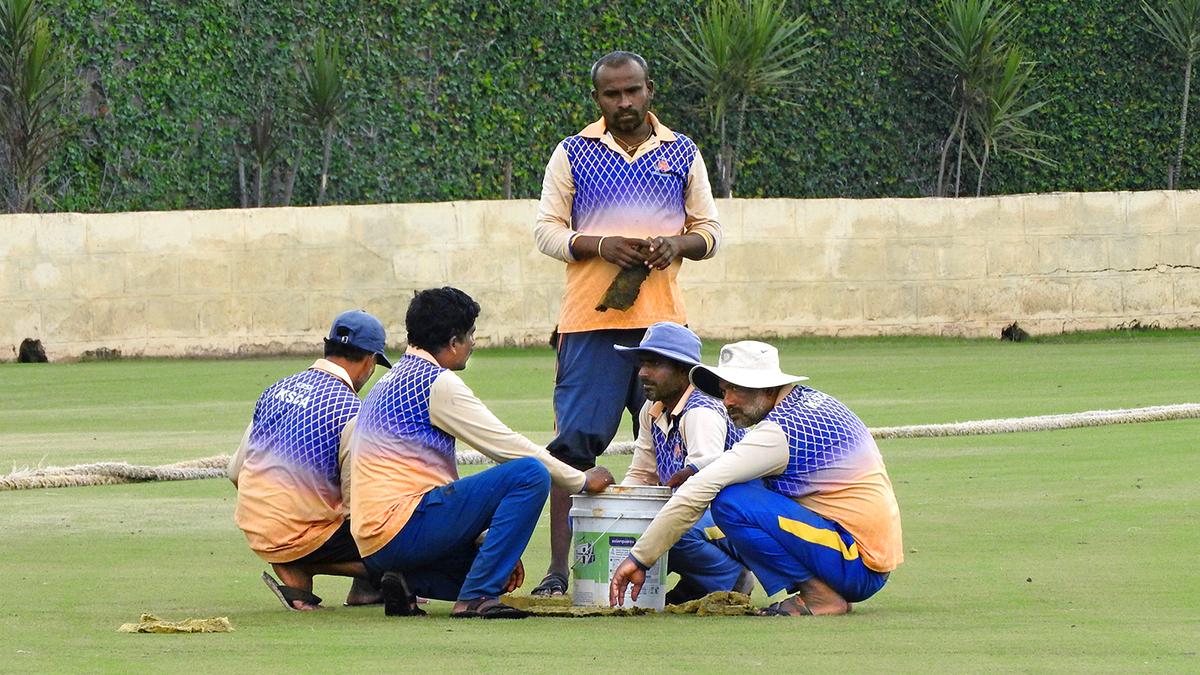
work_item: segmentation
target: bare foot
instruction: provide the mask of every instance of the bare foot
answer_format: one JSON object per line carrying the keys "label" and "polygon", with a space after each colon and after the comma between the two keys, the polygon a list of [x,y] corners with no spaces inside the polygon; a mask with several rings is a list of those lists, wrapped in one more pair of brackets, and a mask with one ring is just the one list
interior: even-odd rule
{"label": "bare foot", "polygon": [[817,578],[813,578],[801,583],[799,598],[802,598],[802,604],[806,605],[813,615],[838,615],[848,613],[851,609],[851,605],[831,587]]}
{"label": "bare foot", "polygon": [[358,606],[379,604],[384,600],[381,592],[364,579],[355,578],[344,602],[345,606]]}

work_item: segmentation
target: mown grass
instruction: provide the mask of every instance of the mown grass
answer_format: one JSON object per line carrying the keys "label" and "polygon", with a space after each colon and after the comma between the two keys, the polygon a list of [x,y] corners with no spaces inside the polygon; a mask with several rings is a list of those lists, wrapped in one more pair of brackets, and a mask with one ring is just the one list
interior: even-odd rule
{"label": "mown grass", "polygon": [[[1196,671],[1200,613],[1200,561],[1199,420],[983,437],[893,440],[881,442],[903,511],[907,559],[882,592],[846,617],[818,620],[731,618],[545,619],[511,623],[450,621],[445,603],[435,603],[429,620],[388,620],[377,608],[335,609],[309,615],[285,613],[256,579],[262,567],[232,523],[233,486],[218,480],[0,493],[0,671],[465,671],[561,672],[567,669],[665,671],[815,670],[870,671]],[[841,398],[872,427],[1200,401],[1200,333],[1122,334],[1019,344],[941,339],[806,340],[781,342],[786,369],[811,376],[811,385]],[[221,361],[135,361],[0,367],[0,467],[119,460],[153,464],[229,452],[235,446],[259,391],[275,379],[306,366],[305,359]],[[539,441],[550,438],[553,359],[547,350],[490,350],[478,353],[464,377],[502,418]],[[114,631],[146,610],[170,618],[228,615],[238,631],[227,635],[123,635]],[[532,587],[549,557],[543,522],[525,556]],[[316,590],[336,607],[348,584],[322,578]],[[628,458],[612,457],[604,461],[620,475]],[[720,345],[705,345],[710,361]]]}

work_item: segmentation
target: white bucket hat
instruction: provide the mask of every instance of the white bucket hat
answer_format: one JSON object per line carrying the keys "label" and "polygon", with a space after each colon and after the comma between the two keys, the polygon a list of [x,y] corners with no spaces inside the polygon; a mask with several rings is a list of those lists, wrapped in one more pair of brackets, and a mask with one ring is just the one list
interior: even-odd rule
{"label": "white bucket hat", "polygon": [[723,398],[719,384],[722,380],[738,386],[753,389],[764,389],[792,384],[809,379],[804,376],[793,375],[782,372],[779,365],[778,350],[773,346],[759,341],[742,341],[725,345],[721,350],[717,366],[696,365],[689,373],[689,379],[700,390],[717,398]]}

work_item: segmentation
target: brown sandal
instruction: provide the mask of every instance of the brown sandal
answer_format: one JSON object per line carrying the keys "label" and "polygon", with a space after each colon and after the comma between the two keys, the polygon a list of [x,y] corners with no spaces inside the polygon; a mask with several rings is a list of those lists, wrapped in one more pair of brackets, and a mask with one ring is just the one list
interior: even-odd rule
{"label": "brown sandal", "polygon": [[[807,607],[802,598],[798,594],[772,604],[758,611],[758,616],[809,616],[813,615],[811,609]],[[786,602],[797,609],[799,614],[794,613],[783,608]]]}
{"label": "brown sandal", "polygon": [[533,615],[530,612],[504,604],[495,598],[479,598],[467,602],[465,609],[450,614],[450,618],[515,619],[522,619]]}

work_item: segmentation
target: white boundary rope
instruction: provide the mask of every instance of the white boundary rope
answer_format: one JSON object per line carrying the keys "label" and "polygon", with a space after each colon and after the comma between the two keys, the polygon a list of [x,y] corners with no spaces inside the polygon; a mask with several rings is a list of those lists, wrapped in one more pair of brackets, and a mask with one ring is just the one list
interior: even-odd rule
{"label": "white boundary rope", "polygon": [[[1128,424],[1200,418],[1200,403],[1177,404],[1127,409],[1105,410],[1015,418],[969,421],[965,422],[871,428],[870,432],[877,439],[962,436],[1066,429],[1121,424]],[[102,485],[152,481],[190,480],[225,477],[230,455],[219,455],[210,457],[153,467],[116,462],[106,462],[63,467],[44,467],[16,470],[6,476],[0,476],[0,492],[27,489]],[[457,463],[465,465],[490,464],[490,459],[472,449],[457,452]],[[633,442],[617,442],[609,446],[605,454],[616,455],[633,454]]]}

